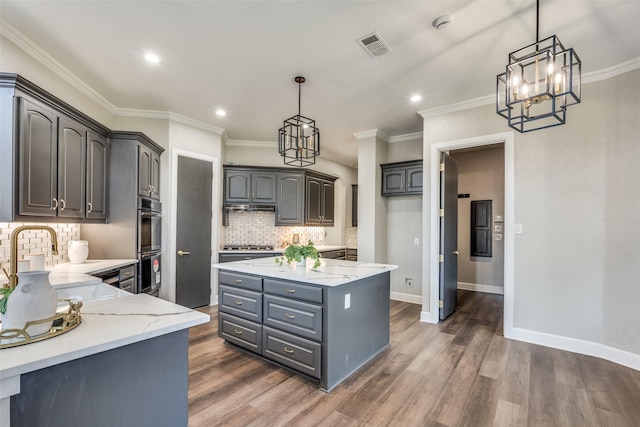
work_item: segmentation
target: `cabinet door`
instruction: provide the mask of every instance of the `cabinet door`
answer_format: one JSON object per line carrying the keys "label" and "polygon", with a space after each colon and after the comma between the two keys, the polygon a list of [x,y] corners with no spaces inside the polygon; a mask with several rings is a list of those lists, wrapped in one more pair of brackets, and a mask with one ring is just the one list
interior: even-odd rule
{"label": "cabinet door", "polygon": [[19,175],[19,203],[18,214],[23,215],[48,216],[54,216],[57,203],[57,148],[58,126],[56,113],[41,105],[19,97],[20,108],[19,151],[18,155],[20,164]]}
{"label": "cabinet door", "polygon": [[224,175],[225,177],[225,203],[250,203],[251,191],[251,175],[249,171],[225,171]]}
{"label": "cabinet door", "polygon": [[406,192],[405,183],[405,168],[398,168],[396,169],[386,169],[382,171],[382,195],[397,194],[401,194]]}
{"label": "cabinet door", "polygon": [[253,203],[258,204],[276,204],[276,173],[251,173],[251,198]]}
{"label": "cabinet door", "polygon": [[86,155],[87,141],[86,143],[87,129],[78,123],[62,116],[59,120],[58,153],[58,217],[85,218]]}
{"label": "cabinet door", "polygon": [[304,225],[303,210],[304,205],[303,178],[303,174],[277,174],[277,200],[275,225]]}
{"label": "cabinet door", "polygon": [[138,148],[138,193],[140,196],[149,197],[151,196],[151,173],[152,155],[152,151],[147,147],[140,145]]}
{"label": "cabinet door", "polygon": [[150,187],[150,196],[151,198],[159,200],[160,196],[159,192],[160,174],[160,155],[152,150],[150,158]]}
{"label": "cabinet door", "polygon": [[334,195],[335,183],[330,181],[322,180],[322,209],[321,224],[324,226],[334,226]]}
{"label": "cabinet door", "polygon": [[87,170],[86,183],[87,187],[86,196],[86,217],[106,219],[107,217],[108,172],[109,146],[106,138],[92,132],[88,132],[87,141]]}
{"label": "cabinet door", "polygon": [[407,188],[405,192],[415,194],[421,194],[423,191],[423,170],[422,166],[413,166],[406,169],[406,174]]}
{"label": "cabinet door", "polygon": [[352,227],[357,227],[358,211],[358,186],[359,185],[356,184],[352,185]]}
{"label": "cabinet door", "polygon": [[306,205],[305,208],[305,224],[320,224],[321,222],[322,210],[321,212],[322,204],[322,180],[312,177],[307,176],[305,180],[306,181],[305,192]]}

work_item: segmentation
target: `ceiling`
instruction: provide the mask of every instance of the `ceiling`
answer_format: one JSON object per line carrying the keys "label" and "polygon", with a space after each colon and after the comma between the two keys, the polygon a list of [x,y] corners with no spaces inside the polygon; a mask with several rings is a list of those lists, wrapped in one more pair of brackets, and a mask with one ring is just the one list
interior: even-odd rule
{"label": "ceiling", "polygon": [[[315,119],[322,136],[322,156],[350,166],[357,165],[357,140],[353,133],[377,129],[391,137],[422,132],[422,119],[417,112],[493,95],[496,75],[504,71],[508,53],[535,42],[535,0],[415,1],[81,1],[0,1],[0,18],[61,64],[116,109],[168,111],[225,130],[230,140],[275,142],[282,121],[298,113],[298,86],[293,80],[298,74],[307,78],[302,87],[301,114]],[[640,0],[541,0],[540,38],[556,34],[567,47],[573,47],[583,62],[583,76],[640,57]],[[356,39],[377,31],[393,51],[373,59],[356,43]],[[431,25],[435,18],[448,13],[453,21],[445,30],[437,30]],[[162,59],[153,65],[142,58],[150,50]],[[408,100],[413,93],[423,97],[417,104]],[[226,117],[215,116],[216,108],[226,109]]]}

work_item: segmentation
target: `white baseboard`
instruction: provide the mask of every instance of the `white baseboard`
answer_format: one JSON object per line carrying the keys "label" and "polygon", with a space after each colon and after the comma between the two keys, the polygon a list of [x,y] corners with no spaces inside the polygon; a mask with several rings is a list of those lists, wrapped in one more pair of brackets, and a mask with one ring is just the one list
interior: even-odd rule
{"label": "white baseboard", "polygon": [[508,338],[572,352],[601,358],[640,371],[640,355],[622,350],[602,344],[583,340],[539,332],[518,328],[512,328],[510,331],[504,330],[505,337]]}
{"label": "white baseboard", "polygon": [[501,286],[480,284],[464,282],[457,282],[458,289],[480,292],[504,295],[504,288]]}
{"label": "white baseboard", "polygon": [[418,304],[422,304],[422,296],[420,295],[409,294],[396,292],[390,292],[390,299],[393,300],[411,303]]}
{"label": "white baseboard", "polygon": [[434,324],[439,322],[439,318],[432,313],[424,311],[421,311],[420,316],[420,320],[421,322],[432,323]]}

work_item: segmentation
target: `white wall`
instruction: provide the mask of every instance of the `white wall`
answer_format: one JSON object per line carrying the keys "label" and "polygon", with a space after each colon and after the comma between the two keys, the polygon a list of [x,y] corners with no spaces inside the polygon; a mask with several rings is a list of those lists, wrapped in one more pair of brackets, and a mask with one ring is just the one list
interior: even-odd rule
{"label": "white wall", "polygon": [[[554,341],[557,346],[578,346],[597,353],[599,344],[640,356],[640,216],[640,143],[640,69],[607,80],[584,85],[581,104],[569,107],[567,125],[515,135],[515,222],[523,225],[523,234],[515,235],[514,318],[514,333],[525,339]],[[496,114],[491,105],[424,119],[424,164],[430,163],[430,146],[435,143],[503,132],[508,129],[505,120]],[[434,208],[425,197],[423,204],[427,237],[438,230],[430,230],[429,213]],[[423,260],[425,278],[430,276],[431,249],[425,245]],[[423,309],[429,312],[430,300],[424,297]],[[431,176],[425,173],[425,186],[430,187]]]}

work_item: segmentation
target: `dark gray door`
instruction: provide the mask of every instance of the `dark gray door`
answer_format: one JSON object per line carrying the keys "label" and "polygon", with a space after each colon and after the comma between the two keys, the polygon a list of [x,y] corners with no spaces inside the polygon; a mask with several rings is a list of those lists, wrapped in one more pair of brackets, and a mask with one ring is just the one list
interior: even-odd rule
{"label": "dark gray door", "polygon": [[211,200],[212,182],[212,163],[207,161],[178,156],[177,189],[176,242],[176,302],[181,305],[192,308],[209,305],[211,289],[210,285],[211,263],[211,234],[212,204]]}
{"label": "dark gray door", "polygon": [[440,271],[439,275],[440,297],[440,320],[444,320],[456,309],[457,303],[457,257],[459,253],[457,247],[458,202],[457,198],[458,188],[458,162],[446,153],[442,153],[441,157],[440,220]]}

